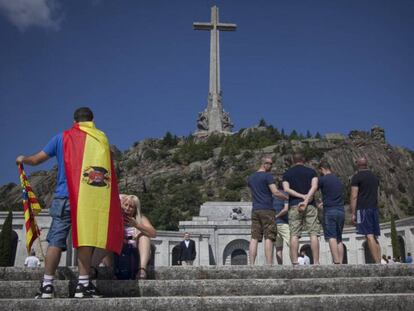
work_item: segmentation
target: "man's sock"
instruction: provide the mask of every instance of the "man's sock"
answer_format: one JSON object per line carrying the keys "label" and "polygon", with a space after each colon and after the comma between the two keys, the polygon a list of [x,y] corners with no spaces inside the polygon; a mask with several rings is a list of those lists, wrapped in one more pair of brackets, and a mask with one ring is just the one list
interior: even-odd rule
{"label": "man's sock", "polygon": [[42,287],[45,287],[47,285],[52,285],[53,283],[54,277],[55,276],[51,275],[44,274],[42,285]]}
{"label": "man's sock", "polygon": [[84,287],[88,287],[89,285],[89,275],[79,275],[78,284],[80,284],[84,286]]}

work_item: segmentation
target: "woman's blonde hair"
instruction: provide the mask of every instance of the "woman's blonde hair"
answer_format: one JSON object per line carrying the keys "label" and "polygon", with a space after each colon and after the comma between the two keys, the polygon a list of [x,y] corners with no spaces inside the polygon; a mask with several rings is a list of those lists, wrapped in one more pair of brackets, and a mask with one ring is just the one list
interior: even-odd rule
{"label": "woman's blonde hair", "polygon": [[140,202],[139,198],[135,195],[120,194],[119,197],[120,197],[121,205],[125,202],[128,201],[132,202],[134,207],[135,207],[134,211],[133,216],[138,222],[139,223],[141,223],[142,219],[141,205]]}

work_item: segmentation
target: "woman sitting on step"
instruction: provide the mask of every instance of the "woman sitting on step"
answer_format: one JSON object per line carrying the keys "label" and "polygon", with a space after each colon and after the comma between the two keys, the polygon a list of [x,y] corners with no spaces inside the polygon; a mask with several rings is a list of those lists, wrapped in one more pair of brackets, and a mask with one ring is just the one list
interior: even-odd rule
{"label": "woman sitting on step", "polygon": [[[122,194],[120,196],[121,206],[124,217],[124,242],[121,255],[109,255],[104,251],[99,249],[95,250],[93,258],[93,266],[102,265],[108,267],[112,267],[112,256],[114,260],[114,272],[118,279],[147,279],[147,266],[150,259],[151,251],[151,242],[150,238],[156,238],[156,231],[146,216],[142,215],[140,202],[138,196]],[[94,269],[96,274],[98,270]]]}
{"label": "woman sitting on step", "polygon": [[[136,273],[136,278],[141,279],[147,279],[147,265],[150,259],[151,251],[151,242],[150,238],[156,238],[156,231],[147,217],[143,216],[141,210],[141,205],[138,197],[134,195],[130,195],[120,194],[121,205],[124,215],[124,245],[123,250],[125,250],[126,246],[125,244],[130,245],[135,254],[138,250],[139,258],[139,267],[137,275]],[[115,269],[120,268],[115,265],[115,268]],[[117,259],[115,258],[115,264]]]}

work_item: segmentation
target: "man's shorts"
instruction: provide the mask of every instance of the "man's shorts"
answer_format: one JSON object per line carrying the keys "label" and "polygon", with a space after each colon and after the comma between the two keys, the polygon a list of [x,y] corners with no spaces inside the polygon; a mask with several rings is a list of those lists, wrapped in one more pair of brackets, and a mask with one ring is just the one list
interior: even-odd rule
{"label": "man's shorts", "polygon": [[377,208],[370,208],[366,209],[361,209],[357,210],[357,234],[366,235],[372,234],[373,235],[377,237],[380,236],[379,216],[379,212]]}
{"label": "man's shorts", "polygon": [[289,224],[285,223],[280,223],[282,224],[277,224],[277,235],[275,245],[276,248],[282,248],[283,246],[283,240],[289,247],[290,243],[290,235]]}
{"label": "man's shorts", "polygon": [[327,242],[330,239],[335,239],[339,242],[342,242],[342,233],[344,225],[345,217],[345,212],[343,206],[336,207],[332,207],[324,208],[323,217],[323,225],[324,237]]}
{"label": "man's shorts", "polygon": [[277,228],[275,220],[276,213],[274,209],[270,210],[252,210],[252,217],[251,234],[252,238],[257,240],[262,241],[263,237],[270,240],[275,241],[277,234]]}
{"label": "man's shorts", "polygon": [[292,236],[300,237],[303,229],[304,229],[308,232],[310,236],[319,236],[320,232],[320,225],[318,217],[318,209],[312,205],[308,205],[304,212],[299,212],[298,205],[289,207],[289,226],[291,238]]}
{"label": "man's shorts", "polygon": [[47,236],[47,240],[50,246],[58,247],[65,251],[67,248],[66,240],[71,228],[71,219],[69,199],[67,198],[54,198],[51,206],[49,210],[49,213],[52,218],[52,222]]}

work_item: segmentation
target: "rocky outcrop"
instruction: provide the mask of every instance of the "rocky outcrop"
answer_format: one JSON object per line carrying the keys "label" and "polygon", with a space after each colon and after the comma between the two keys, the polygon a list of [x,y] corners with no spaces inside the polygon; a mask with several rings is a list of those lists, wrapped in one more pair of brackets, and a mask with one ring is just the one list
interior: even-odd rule
{"label": "rocky outcrop", "polygon": [[[391,212],[400,218],[414,214],[414,153],[404,148],[394,147],[386,143],[384,130],[375,126],[370,132],[351,131],[348,137],[315,139],[293,140],[281,139],[259,149],[248,149],[240,148],[231,154],[224,152],[226,148],[222,145],[214,146],[208,158],[192,161],[185,165],[175,160],[175,155],[188,143],[189,139],[179,139],[174,146],[164,146],[162,140],[150,139],[135,143],[129,150],[122,152],[112,146],[120,190],[122,192],[142,194],[154,192],[153,204],[158,204],[157,198],[175,195],[174,191],[178,191],[176,185],[195,185],[202,195],[202,201],[250,201],[250,195],[246,185],[246,177],[256,169],[263,154],[270,154],[274,159],[273,173],[278,177],[289,167],[291,155],[295,150],[302,150],[309,160],[307,164],[315,168],[321,158],[325,158],[346,186],[345,197],[348,202],[350,183],[350,179],[355,172],[354,162],[357,157],[364,155],[368,158],[369,165],[381,180],[380,195],[380,212],[383,220],[389,219]],[[38,172],[30,176],[30,181],[37,195],[46,206],[50,205],[55,184],[56,168],[48,172]],[[0,209],[6,209],[20,203],[20,186],[12,184],[8,184],[0,187]],[[243,139],[249,135],[266,132],[266,126],[245,130],[224,139]],[[207,144],[206,140],[192,144]]]}

